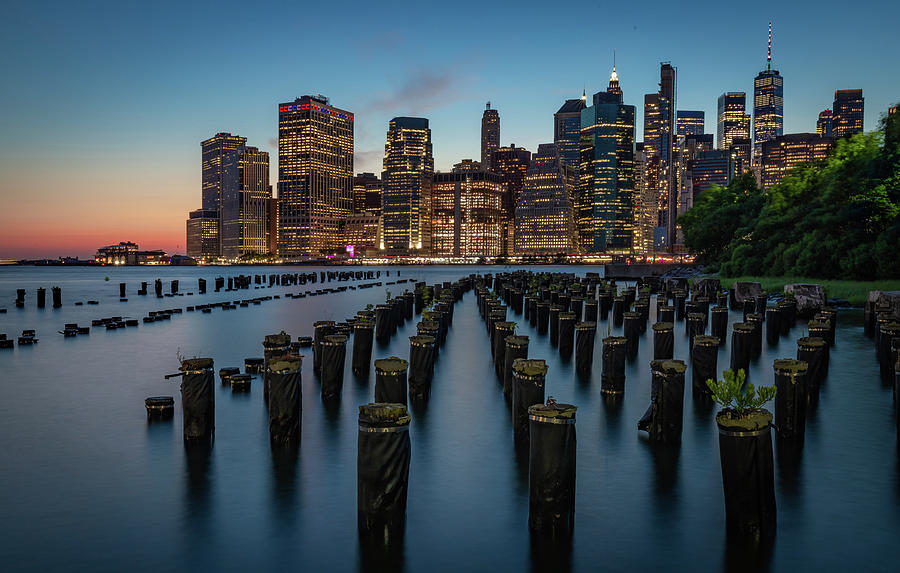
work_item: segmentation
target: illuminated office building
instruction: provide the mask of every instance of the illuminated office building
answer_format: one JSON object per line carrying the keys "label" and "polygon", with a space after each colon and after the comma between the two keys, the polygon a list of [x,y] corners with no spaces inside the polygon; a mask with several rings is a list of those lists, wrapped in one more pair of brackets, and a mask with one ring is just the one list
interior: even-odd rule
{"label": "illuminated office building", "polygon": [[687,163],[688,179],[690,183],[690,194],[693,199],[714,185],[723,187],[728,185],[733,176],[728,151],[711,149],[697,153]]}
{"label": "illuminated office building", "polygon": [[352,198],[354,138],[354,117],[352,113],[330,105],[326,96],[306,96],[278,105],[278,226],[279,253],[283,258],[315,257],[344,251],[344,245],[340,234],[341,223],[352,211]]}
{"label": "illuminated office building", "polygon": [[456,172],[463,171],[480,171],[484,170],[481,163],[477,161],[470,159],[464,159],[459,162],[453,165],[452,171]]}
{"label": "illuminated office building", "polygon": [[[224,158],[231,153],[246,143],[246,138],[238,136],[225,132],[221,132],[208,139],[201,142],[201,209],[205,211],[214,211],[218,213],[223,208],[224,176]],[[204,257],[209,258],[221,255],[223,246],[219,243],[213,244],[207,242]],[[210,225],[211,216],[206,216],[204,226]],[[216,241],[220,241],[221,233],[221,227],[216,235]]]}
{"label": "illuminated office building", "polygon": [[382,184],[380,179],[374,173],[362,173],[356,175],[353,180],[353,214],[372,214],[379,216],[381,212],[381,200]]}
{"label": "illuminated office building", "polygon": [[490,171],[492,166],[491,163],[492,154],[500,147],[500,120],[498,111],[495,109],[491,109],[491,105],[488,101],[482,118],[481,139],[481,164],[484,169]]}
{"label": "illuminated office building", "polygon": [[754,162],[760,163],[762,155],[762,145],[767,141],[773,140],[783,134],[783,80],[778,71],[771,68],[772,58],[772,34],[770,21],[767,60],[767,67],[756,76],[754,82],[753,126],[754,134]]}
{"label": "illuminated office building", "polygon": [[656,189],[649,176],[651,171],[651,165],[647,155],[644,151],[643,141],[635,144],[634,172],[635,182],[634,205],[634,234],[633,249],[635,253],[646,254],[654,251],[653,231],[656,221],[657,212]]}
{"label": "illuminated office building", "polygon": [[430,131],[427,118],[397,117],[390,120],[383,163],[382,184],[382,243],[379,247],[390,254],[405,255],[430,255],[432,246],[431,239],[431,207],[434,164]]}
{"label": "illuminated office building", "polygon": [[676,95],[675,86],[676,74],[675,69],[670,63],[662,62],[660,68],[659,92],[652,94],[646,94],[644,100],[644,152],[647,157],[648,169],[654,171],[647,178],[655,184],[657,200],[657,219],[654,231],[654,242],[657,249],[671,251],[674,244],[673,240],[675,231],[675,214],[677,210],[677,180],[674,162],[676,127]]}
{"label": "illuminated office building", "polygon": [[863,132],[864,110],[863,89],[850,89],[848,90],[837,90],[834,94],[833,110],[832,114],[833,135],[836,139]]}
{"label": "illuminated office building", "polygon": [[219,210],[222,206],[222,199],[224,180],[223,160],[225,156],[246,144],[246,138],[223,132],[201,142],[202,162],[202,200],[201,209],[206,210]]}
{"label": "illuminated office building", "polygon": [[377,250],[379,243],[379,219],[378,215],[363,212],[351,214],[343,221],[343,235],[347,246],[354,255],[373,253]]}
{"label": "illuminated office building", "polygon": [[433,177],[432,198],[432,255],[439,256],[495,257],[501,254],[502,206],[502,184],[500,176],[488,171],[467,169],[464,163],[464,168],[448,173],[435,173]]}
{"label": "illuminated office building", "polygon": [[[580,253],[609,252],[630,252],[633,244],[634,142],[635,106],[624,105],[621,90],[617,89],[612,92],[599,92],[593,95],[593,105],[582,111],[581,145],[576,222]],[[610,81],[610,87],[618,88],[618,77],[614,67]]]}
{"label": "illuminated office building", "polygon": [[200,260],[211,260],[219,257],[219,219],[217,210],[211,210],[198,209],[189,213],[189,217],[186,222],[186,246],[187,256]]}
{"label": "illuminated office building", "polygon": [[519,255],[534,254],[570,254],[576,251],[575,228],[573,213],[573,200],[576,182],[575,170],[563,161],[559,148],[554,144],[540,144],[537,153],[533,155],[525,177],[521,194],[515,208],[515,231],[514,252]]}
{"label": "illuminated office building", "polygon": [[567,100],[554,115],[554,143],[557,147],[562,163],[572,168],[577,173],[580,156],[580,145],[581,111],[586,108],[586,94],[580,98]]}
{"label": "illuminated office building", "polygon": [[826,109],[819,113],[816,126],[816,134],[825,137],[832,137],[833,125],[833,115],[832,110],[826,108]]}
{"label": "illuminated office building", "polygon": [[731,170],[735,176],[751,171],[752,143],[749,137],[745,138],[734,138],[729,149],[729,157],[732,164]]}
{"label": "illuminated office building", "polygon": [[[696,134],[698,135],[679,136],[677,152],[674,159],[676,172],[676,179],[678,183],[678,204],[676,217],[681,215],[693,206],[693,194],[692,176],[690,167],[691,161],[700,155],[713,149],[713,134]],[[722,155],[727,158],[727,153]]]}
{"label": "illuminated office building", "polygon": [[507,147],[502,147],[493,153],[491,161],[492,171],[500,176],[503,189],[502,199],[503,223],[501,246],[501,254],[506,255],[512,254],[515,228],[515,212],[523,187],[525,179],[531,161],[532,153],[525,149],[512,144]]}
{"label": "illuminated office building", "polygon": [[269,205],[272,193],[269,181],[269,156],[267,152],[261,151],[254,147],[242,146],[223,157],[224,184],[222,206],[220,213],[220,236],[222,256],[229,260],[237,260],[243,256],[253,254],[260,255],[269,253]]}
{"label": "illuminated office building", "polygon": [[698,135],[705,133],[705,112],[701,111],[679,110],[677,114],[676,124],[677,136]]}
{"label": "illuminated office building", "polygon": [[746,111],[746,94],[742,92],[727,92],[719,96],[717,106],[717,149],[724,150],[729,149],[735,139],[750,139],[750,116]]}
{"label": "illuminated office building", "polygon": [[786,134],[764,144],[762,157],[761,172],[762,188],[767,189],[779,182],[791,168],[801,164],[817,162],[825,159],[833,146],[834,139],[811,133],[798,133],[796,134]]}

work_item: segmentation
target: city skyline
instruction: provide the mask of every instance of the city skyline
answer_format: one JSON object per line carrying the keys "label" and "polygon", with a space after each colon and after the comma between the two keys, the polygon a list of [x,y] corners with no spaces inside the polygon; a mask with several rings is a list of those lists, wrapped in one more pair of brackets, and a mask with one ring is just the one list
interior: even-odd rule
{"label": "city skyline", "polygon": [[[391,35],[417,17],[453,21],[463,16],[428,8],[412,8],[392,22],[364,7],[354,10],[348,26],[354,38],[348,47],[336,48],[315,66],[293,65],[283,74],[283,34],[263,33],[264,25],[300,26],[298,18],[266,16],[244,23],[244,36],[273,59],[259,65],[259,81],[241,81],[228,91],[212,80],[212,71],[190,68],[200,56],[191,26],[200,28],[200,9],[185,9],[180,26],[169,28],[169,42],[149,51],[152,34],[114,29],[105,36],[90,37],[95,25],[81,14],[77,38],[88,37],[75,55],[65,48],[76,40],[62,7],[48,27],[58,33],[41,48],[29,46],[8,61],[18,91],[4,90],[0,154],[4,176],[0,188],[5,204],[0,235],[0,258],[88,256],[102,245],[130,239],[147,247],[185,253],[184,214],[197,209],[201,186],[197,143],[219,132],[237,133],[271,157],[272,186],[277,185],[277,103],[320,92],[357,115],[354,173],[381,171],[386,124],[394,116],[428,117],[432,131],[436,170],[447,171],[462,159],[480,157],[480,115],[488,99],[501,115],[501,147],[514,143],[531,151],[553,139],[553,115],[566,100],[604,89],[615,49],[627,104],[637,106],[636,134],[643,133],[642,97],[657,90],[659,62],[669,60],[678,72],[678,109],[705,111],[705,132],[714,134],[717,96],[730,91],[753,92],[753,77],[766,66],[766,25],[773,19],[773,65],[785,78],[784,133],[814,132],[819,111],[831,106],[835,90],[863,88],[866,100],[865,131],[874,129],[881,114],[896,101],[900,79],[878,72],[877,62],[897,51],[886,26],[897,7],[862,8],[850,16],[851,38],[839,46],[819,45],[811,58],[809,28],[827,12],[820,2],[813,11],[808,6],[772,7],[728,33],[731,41],[724,53],[663,41],[661,23],[647,22],[641,11],[624,7],[617,18],[622,24],[605,30],[599,43],[584,37],[580,21],[560,40],[561,32],[544,30],[538,17],[501,18],[500,7],[487,7],[479,15],[495,24],[492,40],[476,38],[460,46],[441,44],[422,31]],[[478,54],[525,30],[575,53],[592,52],[582,65],[573,57],[548,69],[543,63],[552,59],[529,50],[498,63],[480,63]],[[18,6],[9,15],[17,34],[6,40],[22,44],[38,23],[49,24]],[[235,10],[226,6],[210,22],[222,24],[224,33],[234,29]],[[704,15],[694,22],[714,29],[725,19]],[[325,40],[337,26],[327,23],[309,37]],[[237,71],[252,55],[236,52],[234,65]],[[165,14],[146,13],[148,27]],[[180,50],[187,50],[184,63],[171,60]],[[418,43],[422,52],[410,56],[405,50]]]}

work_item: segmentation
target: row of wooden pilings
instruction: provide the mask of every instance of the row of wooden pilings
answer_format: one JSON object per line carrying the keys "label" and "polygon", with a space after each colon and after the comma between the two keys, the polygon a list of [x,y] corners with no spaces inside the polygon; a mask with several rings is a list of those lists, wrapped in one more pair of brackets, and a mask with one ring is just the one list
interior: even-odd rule
{"label": "row of wooden pilings", "polygon": [[[681,443],[686,364],[674,356],[674,323],[682,321],[690,342],[692,369],[692,395],[698,400],[710,403],[711,393],[706,381],[718,379],[717,355],[728,333],[728,304],[730,295],[716,286],[712,291],[690,290],[687,284],[661,283],[661,289],[618,288],[614,281],[605,281],[596,276],[552,275],[519,272],[497,276],[486,276],[475,282],[479,308],[489,330],[496,370],[511,403],[515,443],[529,443],[530,452],[545,450],[532,442],[548,416],[529,413],[529,407],[563,409],[571,422],[572,459],[556,459],[557,477],[572,470],[572,487],[557,478],[554,492],[542,487],[539,476],[529,461],[529,479],[536,475],[529,520],[533,531],[542,531],[554,536],[570,534],[574,518],[574,405],[543,404],[546,361],[528,358],[528,337],[515,333],[515,324],[506,318],[509,309],[523,316],[540,335],[548,335],[564,361],[571,357],[574,339],[576,375],[588,379],[592,371],[593,350],[597,321],[607,321],[623,330],[624,336],[608,336],[602,340],[601,389],[605,402],[616,403],[625,393],[625,363],[636,358],[641,335],[645,332],[655,293],[657,322],[653,326],[653,359],[650,363],[651,403],[637,428],[646,431],[651,442],[662,444]],[[777,428],[777,439],[802,447],[807,409],[816,407],[819,389],[827,374],[829,349],[833,346],[837,312],[828,307],[819,309],[807,326],[810,335],[797,340],[797,358],[774,361],[775,415],[763,410],[738,416],[726,409],[717,414],[727,526],[731,534],[758,542],[773,538],[776,523],[771,430]],[[730,370],[749,372],[750,362],[761,355],[764,327],[768,344],[776,345],[782,336],[788,336],[797,319],[796,304],[789,299],[769,308],[766,297],[740,301],[745,321],[732,324]],[[549,520],[538,505],[558,501],[549,511],[555,517]],[[549,448],[561,455],[568,450],[561,441]]]}
{"label": "row of wooden pilings", "polygon": [[[375,562],[393,563],[402,552],[410,456],[408,399],[414,404],[428,402],[434,373],[434,362],[451,326],[454,306],[471,287],[471,278],[465,277],[457,281],[435,285],[415,284],[415,290],[389,299],[386,303],[362,310],[343,323],[320,321],[313,323],[313,337],[301,337],[296,343],[284,332],[266,336],[263,342],[264,358],[246,358],[244,375],[238,368],[222,368],[219,373],[223,383],[230,383],[233,391],[248,390],[252,374],[263,373],[264,398],[269,416],[270,439],[273,449],[298,448],[301,442],[302,402],[301,370],[302,358],[297,352],[300,347],[313,347],[313,369],[320,385],[322,402],[328,407],[340,399],[345,367],[348,335],[353,334],[351,372],[361,380],[368,379],[374,342],[385,345],[405,322],[420,313],[422,319],[417,325],[417,335],[410,337],[409,360],[393,357],[375,360],[374,402],[359,407],[358,474],[358,522],[361,546],[367,558]],[[213,360],[208,358],[184,359],[180,370],[185,445],[211,447],[214,437]],[[148,398],[145,403],[150,418],[172,417],[175,399],[164,396]]]}

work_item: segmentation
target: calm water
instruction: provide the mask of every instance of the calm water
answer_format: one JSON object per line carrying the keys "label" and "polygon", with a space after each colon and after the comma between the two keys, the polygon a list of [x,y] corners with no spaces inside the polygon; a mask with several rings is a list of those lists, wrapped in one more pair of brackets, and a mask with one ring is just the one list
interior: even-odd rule
{"label": "calm water", "polygon": [[[216,384],[216,441],[209,459],[188,459],[182,444],[179,386],[162,378],[177,369],[177,354],[213,356],[216,368],[242,365],[244,357],[261,356],[263,335],[284,330],[295,336],[311,334],[315,319],[344,320],[366,305],[384,301],[384,287],[296,300],[282,299],[228,312],[186,313],[165,322],[65,339],[58,332],[69,321],[89,326],[91,319],[117,315],[141,317],[151,310],[307,290],[304,286],[155,299],[151,280],[180,278],[182,292],[195,291],[197,276],[211,281],[223,268],[48,268],[0,267],[0,331],[12,337],[27,327],[38,330],[38,345],[0,351],[0,569],[7,571],[123,571],[255,570],[354,571],[360,568],[356,523],[357,406],[373,399],[374,381],[358,383],[350,371],[349,349],[340,411],[330,416],[322,406],[308,353],[303,365],[303,442],[297,462],[272,458],[260,379],[247,395]],[[649,402],[652,329],[641,338],[639,358],[628,364],[625,400],[619,410],[608,410],[600,399],[600,341],[608,326],[599,324],[592,381],[576,381],[573,362],[561,363],[556,350],[519,318],[519,333],[531,336],[530,356],[548,360],[547,394],[578,406],[577,500],[572,570],[723,570],[727,564],[722,487],[714,412],[693,407],[688,371],[682,447],[656,451],[635,428]],[[455,308],[454,323],[438,359],[428,411],[414,414],[410,431],[412,446],[405,559],[406,571],[534,571],[529,547],[527,469],[516,462],[507,407],[492,370],[485,329],[470,291]],[[890,388],[881,386],[871,340],[862,335],[862,311],[840,311],[837,344],[817,411],[808,422],[805,448],[798,460],[775,460],[779,531],[770,559],[771,570],[896,570],[900,529],[900,476]],[[412,278],[434,283],[497,267],[406,267],[380,279]],[[776,348],[766,348],[750,370],[754,382],[771,383],[773,359],[794,356],[800,325]],[[174,394],[177,412],[173,422],[147,425],[143,402],[145,396]],[[408,321],[387,346],[374,348],[374,357],[408,356],[408,336],[415,334],[415,321]],[[676,324],[676,358],[686,359],[688,347],[683,322]],[[64,308],[51,310],[49,286],[62,286]],[[48,287],[48,309],[35,308],[35,289]],[[18,310],[13,304],[16,288],[28,288],[26,309]],[[118,282],[128,282],[129,303],[118,303]],[[288,272],[284,269],[242,268],[230,273]],[[151,283],[148,298],[134,295],[142,279]],[[75,300],[99,299],[99,306],[72,306]],[[719,370],[728,365],[728,346],[719,353]],[[582,274],[594,268],[572,267],[564,269]],[[397,294],[406,284],[386,288]]]}

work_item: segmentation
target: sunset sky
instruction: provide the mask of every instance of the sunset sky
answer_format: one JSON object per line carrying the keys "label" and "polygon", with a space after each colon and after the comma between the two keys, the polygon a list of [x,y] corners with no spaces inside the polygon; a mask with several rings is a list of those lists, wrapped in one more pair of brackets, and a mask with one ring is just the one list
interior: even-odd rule
{"label": "sunset sky", "polygon": [[532,150],[553,138],[552,115],[565,99],[605,89],[616,48],[617,68],[626,103],[641,107],[644,93],[656,92],[660,60],[678,67],[678,108],[705,110],[707,132],[714,133],[716,98],[725,91],[752,91],[753,76],[764,67],[768,19],[774,20],[774,65],[785,78],[785,133],[814,131],[818,111],[831,106],[834,89],[864,88],[867,130],[873,130],[886,107],[900,100],[900,45],[897,41],[898,2],[829,2],[760,2],[740,5],[717,2],[682,4],[663,3],[417,2],[317,3],[283,2],[11,3],[4,8],[0,56],[3,72],[0,100],[0,259],[93,255],[98,246],[131,239],[145,248],[184,253],[186,213],[200,206],[200,141],[222,130],[245,136],[251,144],[270,152],[272,188],[277,182],[276,105],[304,94],[325,94],[337,106],[356,113],[356,171],[380,171],[387,122],[396,115],[421,115],[431,120],[436,168],[445,170],[463,158],[478,158],[480,116],[488,99],[501,114],[501,144],[514,143]]}

